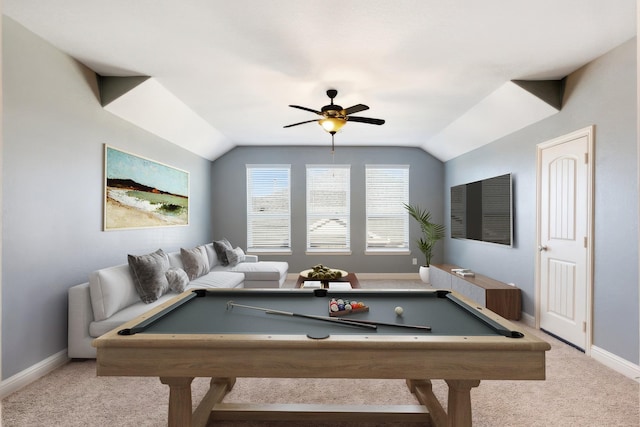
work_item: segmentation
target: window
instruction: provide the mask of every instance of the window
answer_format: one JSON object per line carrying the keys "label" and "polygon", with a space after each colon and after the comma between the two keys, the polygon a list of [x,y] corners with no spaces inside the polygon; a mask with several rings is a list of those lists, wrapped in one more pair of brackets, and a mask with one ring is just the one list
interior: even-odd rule
{"label": "window", "polygon": [[290,184],[290,165],[247,165],[247,250],[251,252],[281,252],[290,253],[291,247]]}
{"label": "window", "polygon": [[350,165],[333,165],[329,166],[315,165],[308,165],[306,170],[307,198],[307,251],[314,252],[350,252]]}
{"label": "window", "polygon": [[409,251],[409,217],[404,205],[409,199],[409,165],[394,166],[378,165],[366,165],[365,169],[366,189],[366,252],[401,252],[405,253]]}

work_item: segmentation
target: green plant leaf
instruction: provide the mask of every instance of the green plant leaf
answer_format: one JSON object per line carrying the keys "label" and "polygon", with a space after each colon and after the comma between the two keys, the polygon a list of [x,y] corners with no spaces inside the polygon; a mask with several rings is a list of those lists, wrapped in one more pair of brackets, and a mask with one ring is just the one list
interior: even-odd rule
{"label": "green plant leaf", "polygon": [[417,205],[405,204],[403,205],[411,217],[417,221],[420,227],[423,236],[416,240],[416,244],[425,257],[426,266],[430,266],[433,249],[436,243],[444,237],[446,229],[444,225],[433,223],[431,220],[431,213]]}

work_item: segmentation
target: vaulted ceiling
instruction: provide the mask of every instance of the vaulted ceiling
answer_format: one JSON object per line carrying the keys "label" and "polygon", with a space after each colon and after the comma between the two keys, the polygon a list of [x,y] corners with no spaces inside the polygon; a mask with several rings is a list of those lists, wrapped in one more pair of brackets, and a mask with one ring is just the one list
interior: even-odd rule
{"label": "vaulted ceiling", "polygon": [[284,129],[284,125],[318,118],[313,113],[287,107],[290,103],[318,110],[329,102],[325,90],[335,87],[339,92],[335,102],[345,107],[361,103],[371,108],[356,115],[386,119],[382,126],[348,122],[336,136],[336,146],[417,146],[446,161],[559,111],[546,90],[562,86],[529,82],[556,81],[636,35],[636,0],[542,0],[530,1],[498,0],[349,0],[320,2],[297,0],[112,0],[99,2],[83,0],[3,0],[3,13],[98,73],[111,93],[102,101],[107,110],[206,158],[215,159],[236,145],[330,145],[331,138],[315,122]]}

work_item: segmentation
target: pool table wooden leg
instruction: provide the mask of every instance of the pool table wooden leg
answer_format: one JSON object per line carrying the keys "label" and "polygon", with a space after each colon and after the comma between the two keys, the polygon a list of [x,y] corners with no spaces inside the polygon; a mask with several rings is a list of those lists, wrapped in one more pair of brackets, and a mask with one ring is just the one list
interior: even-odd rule
{"label": "pool table wooden leg", "polygon": [[202,399],[193,414],[192,425],[194,427],[207,426],[211,423],[209,421],[213,407],[222,401],[228,392],[232,389],[236,382],[236,378],[212,378],[210,382],[210,387],[208,391]]}
{"label": "pool table wooden leg", "polygon": [[471,427],[472,425],[470,392],[471,388],[479,386],[480,380],[445,380],[449,387],[448,398],[447,411],[445,411],[432,390],[432,384],[430,380],[423,380],[409,379],[406,381],[409,389],[416,397],[421,404],[427,407],[432,420],[433,425],[440,427]]}
{"label": "pool table wooden leg", "polygon": [[445,411],[432,390],[432,384],[430,380],[407,379],[406,382],[410,392],[414,393],[418,401],[427,408],[432,422],[432,425],[438,427],[447,427],[447,415]]}
{"label": "pool table wooden leg", "polygon": [[182,427],[187,426],[198,427],[207,425],[213,406],[217,403],[221,402],[226,394],[232,389],[236,381],[236,378],[211,378],[210,387],[207,393],[202,399],[195,411],[192,414],[192,401],[191,384],[194,378],[192,377],[160,377],[160,381],[170,387],[168,423],[168,427]]}
{"label": "pool table wooden leg", "polygon": [[471,388],[479,386],[481,380],[445,380],[449,387],[448,396],[448,406],[447,410],[448,416],[448,425],[452,427],[472,427],[472,415],[470,393]]}
{"label": "pool table wooden leg", "polygon": [[170,387],[168,415],[168,427],[174,427],[191,426],[192,418],[192,406],[191,383],[195,377],[160,377],[160,381]]}

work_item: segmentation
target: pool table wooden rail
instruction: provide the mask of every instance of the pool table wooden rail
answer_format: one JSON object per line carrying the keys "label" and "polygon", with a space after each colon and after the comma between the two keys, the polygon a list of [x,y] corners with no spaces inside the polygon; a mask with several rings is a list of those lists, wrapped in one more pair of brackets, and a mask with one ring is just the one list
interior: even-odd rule
{"label": "pool table wooden rail", "polygon": [[[111,376],[161,376],[169,374],[175,376],[217,377],[224,376],[247,377],[314,378],[422,378],[461,379],[476,378],[496,380],[545,380],[544,369],[545,363],[544,350],[522,351],[505,351],[508,347],[497,349],[474,349],[452,346],[448,350],[439,343],[409,348],[390,342],[386,345],[369,345],[365,348],[352,341],[344,341],[341,346],[320,346],[311,348],[297,345],[286,345],[279,347],[282,341],[267,342],[269,346],[257,346],[253,343],[236,342],[240,346],[228,345],[233,343],[218,341],[224,344],[216,346],[203,340],[200,345],[185,341],[176,340],[164,346],[155,344],[144,349],[131,347],[111,346],[106,342],[98,350],[102,354],[97,363],[97,374]],[[380,363],[379,360],[393,360],[393,363]]]}

